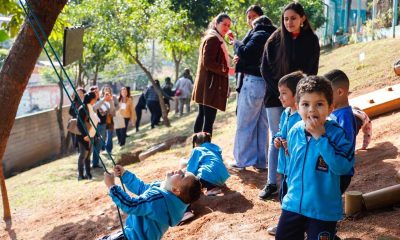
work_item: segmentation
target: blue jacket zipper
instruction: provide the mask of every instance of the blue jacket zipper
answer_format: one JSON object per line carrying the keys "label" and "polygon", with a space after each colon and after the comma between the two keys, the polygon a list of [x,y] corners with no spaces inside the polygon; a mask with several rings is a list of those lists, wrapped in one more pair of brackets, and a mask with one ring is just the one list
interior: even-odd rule
{"label": "blue jacket zipper", "polygon": [[299,213],[301,213],[302,205],[302,201],[304,189],[304,172],[305,162],[307,158],[307,155],[309,143],[310,140],[311,142],[311,137],[309,141],[307,139],[307,136],[305,136],[307,143],[305,155],[303,163],[302,172],[302,181],[301,196],[300,200]]}

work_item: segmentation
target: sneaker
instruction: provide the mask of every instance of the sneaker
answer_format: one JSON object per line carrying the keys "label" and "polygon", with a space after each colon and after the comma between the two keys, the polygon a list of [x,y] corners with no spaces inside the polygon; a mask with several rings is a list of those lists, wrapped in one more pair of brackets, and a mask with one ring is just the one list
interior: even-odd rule
{"label": "sneaker", "polygon": [[259,173],[266,172],[267,170],[267,168],[260,168],[253,166],[254,170]]}
{"label": "sneaker", "polygon": [[91,174],[86,174],[86,179],[91,180],[93,178]]}
{"label": "sneaker", "polygon": [[93,169],[98,168],[104,168],[102,166],[98,165],[93,165],[92,167]]}
{"label": "sneaker", "polygon": [[193,212],[189,211],[187,212],[185,212],[183,217],[180,222],[182,222],[180,223],[186,222],[191,219],[195,217],[193,216],[195,216]]}
{"label": "sneaker", "polygon": [[238,171],[242,171],[245,170],[245,167],[239,167],[236,162],[232,161],[228,163],[229,167],[233,169]]}
{"label": "sneaker", "polygon": [[270,235],[275,236],[276,235],[277,227],[278,226],[274,226],[267,228],[267,233]]}
{"label": "sneaker", "polygon": [[86,179],[86,177],[84,176],[80,176],[82,175],[78,176],[78,181]]}
{"label": "sneaker", "polygon": [[269,198],[274,194],[276,194],[278,189],[277,190],[277,185],[275,184],[267,184],[259,194],[259,198],[263,200]]}
{"label": "sneaker", "polygon": [[208,196],[215,196],[223,192],[222,191],[219,187],[214,187],[216,188],[212,188],[212,189],[207,191],[206,194]]}

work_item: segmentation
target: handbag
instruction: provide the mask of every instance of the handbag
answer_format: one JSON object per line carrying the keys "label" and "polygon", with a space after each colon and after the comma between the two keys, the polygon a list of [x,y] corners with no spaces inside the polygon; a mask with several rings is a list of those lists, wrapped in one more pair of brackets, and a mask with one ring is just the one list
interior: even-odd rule
{"label": "handbag", "polygon": [[73,134],[77,135],[81,135],[81,133],[78,128],[77,123],[77,118],[73,118],[69,119],[69,120],[67,124],[67,130]]}
{"label": "handbag", "polygon": [[175,97],[176,95],[177,97],[182,95],[182,93],[181,89],[176,89],[175,93]]}
{"label": "handbag", "polygon": [[[71,132],[73,134],[78,135],[82,135],[80,131],[79,132],[78,123],[78,119],[76,118],[70,118],[67,124],[67,131]],[[92,126],[90,123],[87,123],[85,124],[88,132],[89,132]]]}
{"label": "handbag", "polygon": [[121,113],[119,111],[117,112],[115,117],[113,117],[114,127],[115,129],[119,129],[127,127],[125,125],[125,120]]}

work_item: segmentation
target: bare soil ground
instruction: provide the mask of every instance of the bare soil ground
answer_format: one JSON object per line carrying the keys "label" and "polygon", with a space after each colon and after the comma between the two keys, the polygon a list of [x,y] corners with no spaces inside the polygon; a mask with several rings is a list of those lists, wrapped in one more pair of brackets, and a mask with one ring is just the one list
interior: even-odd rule
{"label": "bare soil ground", "polygon": [[[116,211],[101,181],[101,173],[98,169],[95,174],[97,180],[78,183],[88,187],[84,192],[68,190],[64,193],[62,189],[47,189],[58,193],[56,198],[46,200],[44,204],[36,203],[28,208],[22,207],[13,210],[13,219],[11,227],[3,223],[3,229],[0,233],[0,239],[92,239],[111,232],[119,227]],[[266,173],[258,173],[251,169],[240,173],[232,172],[232,176],[228,181],[223,196],[209,197],[203,197],[192,207],[196,214],[196,219],[186,225],[170,228],[163,239],[267,239],[271,238],[266,234],[266,227],[277,223],[280,213],[280,206],[277,200],[265,201],[258,200],[257,196],[266,179]],[[357,153],[356,173],[349,190],[359,190],[363,192],[368,192],[396,184],[395,173],[400,170],[399,142],[398,137],[400,133],[400,111],[373,120],[373,141],[368,150]],[[339,236],[346,239],[377,239],[381,236],[394,237],[400,237],[400,208],[392,208],[382,209],[366,213],[360,220],[343,220],[339,226]],[[165,171],[178,167],[178,158],[187,155],[191,147],[180,148],[178,145],[176,148],[153,157],[140,163],[127,167],[147,181],[163,178]],[[217,133],[214,141],[223,148],[225,160],[230,160],[232,156],[233,139],[234,133],[230,127],[234,118],[228,115],[226,119],[219,119],[216,125]],[[37,187],[34,182],[28,180],[25,184]],[[45,167],[39,171],[46,171]],[[361,140],[359,136],[358,145]]]}

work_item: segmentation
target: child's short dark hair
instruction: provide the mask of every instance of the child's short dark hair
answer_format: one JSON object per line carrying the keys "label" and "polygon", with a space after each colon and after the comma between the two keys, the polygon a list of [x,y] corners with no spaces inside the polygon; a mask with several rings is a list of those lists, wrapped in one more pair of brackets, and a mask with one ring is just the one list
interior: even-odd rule
{"label": "child's short dark hair", "polygon": [[278,83],[278,86],[284,86],[288,87],[294,96],[296,93],[296,88],[300,80],[307,76],[301,71],[297,71],[286,75],[281,78]]}
{"label": "child's short dark hair", "polygon": [[333,87],[338,88],[344,88],[348,90],[350,84],[349,79],[346,74],[342,71],[338,69],[335,69],[323,75],[331,82],[331,83]]}
{"label": "child's short dark hair", "polygon": [[304,78],[298,83],[296,90],[296,99],[297,103],[299,103],[302,96],[307,93],[322,93],[325,97],[328,103],[328,105],[331,105],[333,100],[333,92],[331,84],[325,77],[321,76],[308,76]]}
{"label": "child's short dark hair", "polygon": [[211,134],[207,132],[198,132],[200,133],[195,133],[193,136],[192,141],[193,149],[196,145],[200,145],[206,142],[211,142]]}
{"label": "child's short dark hair", "polygon": [[180,192],[179,197],[184,203],[189,204],[193,203],[199,199],[202,191],[202,186],[199,178],[193,175],[192,176],[186,177],[183,181],[180,186]]}

